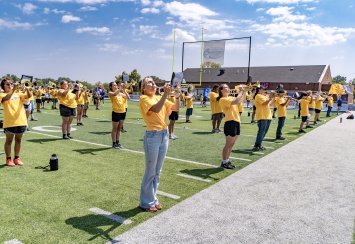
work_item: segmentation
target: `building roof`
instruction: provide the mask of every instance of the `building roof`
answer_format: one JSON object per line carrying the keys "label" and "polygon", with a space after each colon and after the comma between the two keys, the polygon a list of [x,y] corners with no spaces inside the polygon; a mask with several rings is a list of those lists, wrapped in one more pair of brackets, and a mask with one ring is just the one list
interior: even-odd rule
{"label": "building roof", "polygon": [[[274,66],[254,67],[250,67],[250,74],[253,82],[260,81],[260,82],[281,83],[323,83],[328,84],[332,81],[329,65],[304,65],[302,66]],[[203,68],[202,81],[208,83],[231,82],[244,83],[247,81],[248,67],[224,67],[220,68]],[[187,83],[196,83],[200,82],[200,68],[189,68],[184,71],[184,77]]]}

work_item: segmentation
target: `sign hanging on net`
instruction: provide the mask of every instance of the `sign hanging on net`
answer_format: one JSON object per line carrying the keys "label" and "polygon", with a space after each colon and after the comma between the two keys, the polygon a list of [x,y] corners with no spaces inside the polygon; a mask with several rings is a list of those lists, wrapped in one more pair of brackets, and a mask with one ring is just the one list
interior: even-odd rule
{"label": "sign hanging on net", "polygon": [[183,77],[183,72],[173,72],[172,74],[171,81],[171,85],[174,87],[178,85],[179,84],[186,84],[186,82],[184,78]]}
{"label": "sign hanging on net", "polygon": [[203,47],[203,63],[211,63],[223,65],[224,63],[225,43],[224,39],[223,41],[212,41],[204,42]]}

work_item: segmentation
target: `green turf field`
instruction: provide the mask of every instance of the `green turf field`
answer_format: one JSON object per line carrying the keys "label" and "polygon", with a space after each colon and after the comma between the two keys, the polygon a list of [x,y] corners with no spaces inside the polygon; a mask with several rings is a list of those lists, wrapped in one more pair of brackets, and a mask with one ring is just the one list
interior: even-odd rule
{"label": "green turf field", "polygon": [[[32,130],[24,135],[21,157],[25,166],[12,168],[5,166],[5,155],[1,156],[0,171],[0,242],[16,239],[24,243],[85,243],[89,241],[93,243],[103,243],[157,214],[143,212],[138,209],[140,185],[144,169],[143,143],[142,139],[145,128],[138,109],[138,102],[130,102],[124,128],[129,132],[122,134],[121,143],[127,150],[111,149],[111,104],[106,101],[100,111],[91,106],[87,118],[83,119],[84,126],[72,126],[78,130],[71,133],[75,140],[66,141],[61,139],[61,132]],[[241,134],[237,141],[231,156],[238,159],[232,159],[232,163],[237,166],[236,170],[224,170],[219,167],[225,138],[223,133],[211,134],[210,109],[195,105],[191,124],[185,124],[182,118],[177,122],[175,132],[179,139],[170,142],[168,153],[169,158],[165,160],[159,190],[181,197],[177,199],[159,196],[162,206],[166,209],[202,190],[291,141],[297,139],[300,120],[294,118],[294,111],[288,111],[289,118],[284,128],[284,135],[288,140],[276,143],[274,139],[278,121],[273,121],[264,144],[267,148],[263,155],[253,153],[249,151],[254,143],[257,130],[257,124],[250,124],[250,118],[245,110],[242,117]],[[47,109],[35,114],[39,121],[30,122],[30,127],[47,126],[60,126],[61,120],[58,111],[49,110],[51,104],[46,104]],[[131,220],[131,224],[124,225],[89,211],[90,208],[98,208]],[[59,171],[50,172],[36,167],[48,165],[51,153],[57,153],[59,160]],[[184,174],[199,177],[210,182],[186,178],[176,174]],[[49,130],[61,130],[54,127],[43,127]],[[181,108],[180,115],[184,116],[185,108]],[[323,121],[325,112],[321,113]],[[2,135],[1,144],[4,140]]]}

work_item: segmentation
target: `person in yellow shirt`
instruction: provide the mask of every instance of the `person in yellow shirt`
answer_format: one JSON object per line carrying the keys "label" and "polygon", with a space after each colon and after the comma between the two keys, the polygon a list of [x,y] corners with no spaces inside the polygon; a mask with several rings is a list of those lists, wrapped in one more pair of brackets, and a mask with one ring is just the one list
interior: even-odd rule
{"label": "person in yellow shirt", "polygon": [[[168,127],[169,131],[169,139],[175,140],[179,138],[174,134],[174,126],[179,117],[180,100],[181,94],[180,88],[181,87],[177,86],[174,92],[169,95],[167,99],[173,103],[177,103],[178,105],[171,113],[169,116],[169,123]],[[177,100],[179,101],[176,101]]]}
{"label": "person in yellow shirt", "polygon": [[83,88],[79,88],[78,95],[77,100],[76,98],[77,106],[77,126],[83,126],[82,119],[83,115],[83,111],[85,103],[85,97],[84,99],[85,93]]}
{"label": "person in yellow shirt", "polygon": [[[125,111],[127,114],[128,106],[128,98],[125,102]],[[125,89],[125,93],[130,94],[132,93],[132,90],[133,88],[129,89]],[[128,131],[124,129],[124,125],[122,123],[121,132],[124,133]],[[125,87],[127,86],[127,82],[121,82],[121,87]],[[124,121],[123,122],[124,124]]]}
{"label": "person in yellow shirt", "polygon": [[285,140],[285,139],[282,135],[282,129],[284,126],[286,118],[287,108],[288,105],[291,99],[288,95],[288,97],[285,97],[286,93],[282,90],[279,90],[276,98],[275,99],[275,105],[274,107],[276,108],[278,115],[278,126],[276,132],[276,139],[281,140]]}
{"label": "person in yellow shirt", "polygon": [[49,93],[51,97],[52,103],[52,110],[56,110],[57,109],[57,105],[58,101],[57,96],[58,91],[57,87],[54,86],[54,87],[49,88]]}
{"label": "person in yellow shirt", "polygon": [[77,101],[79,93],[79,89],[78,85],[73,87],[73,90],[70,90],[69,87],[68,83],[65,79],[60,82],[60,88],[57,95],[58,95],[58,99],[60,104],[59,108],[60,114],[62,117],[62,127],[63,139],[67,140],[73,138],[70,134],[71,130],[71,124],[74,116],[76,116],[76,110],[77,104],[76,99]]}
{"label": "person in yellow shirt", "polygon": [[[6,165],[12,167],[16,165],[23,165],[20,155],[22,137],[27,128],[27,120],[25,110],[23,103],[26,99],[30,98],[32,94],[27,86],[25,89],[27,93],[20,93],[16,92],[17,88],[12,79],[7,77],[1,80],[0,86],[3,91],[0,95],[0,102],[3,108],[4,117],[3,120],[3,125],[5,136],[5,142],[4,146],[6,157]],[[14,139],[15,139],[14,152],[14,160],[12,160],[11,155],[11,146]]]}
{"label": "person in yellow shirt", "polygon": [[[308,99],[310,101],[308,109],[309,109],[309,117],[308,119],[310,120],[315,112],[315,101],[316,99],[314,95],[313,97],[312,91],[308,90],[310,91],[307,91]],[[308,124],[310,123],[307,123],[306,128],[314,128]]]}
{"label": "person in yellow shirt", "polygon": [[218,90],[219,86],[218,85],[214,85],[211,92],[209,93],[210,105],[212,114],[211,118],[212,122],[212,128],[213,126],[212,133],[217,133],[221,132],[220,127],[221,122],[223,118],[223,115],[221,107],[217,98],[219,97]]}
{"label": "person in yellow shirt", "polygon": [[219,97],[217,98],[221,108],[225,116],[224,132],[226,139],[225,145],[222,151],[222,156],[221,167],[227,169],[233,169],[236,167],[230,162],[229,157],[233,147],[237,139],[240,134],[240,117],[239,113],[238,106],[241,102],[245,96],[245,92],[241,89],[239,92],[237,97],[233,97],[229,96],[230,89],[227,84],[222,84],[218,89]]}
{"label": "person in yellow shirt", "polygon": [[39,113],[41,112],[40,108],[41,110],[42,95],[42,91],[41,87],[36,86],[34,89],[33,94],[35,98],[37,112]]}
{"label": "person in yellow shirt", "polygon": [[194,96],[193,94],[189,94],[186,92],[185,91],[186,106],[187,110],[186,108],[186,123],[191,123],[190,116],[192,115],[193,111],[193,106]]}
{"label": "person in yellow shirt", "polygon": [[157,192],[160,180],[160,175],[162,167],[167,151],[169,143],[167,125],[166,121],[172,110],[176,110],[178,107],[178,100],[176,100],[174,104],[166,99],[173,89],[167,84],[164,85],[164,94],[161,96],[155,96],[157,87],[154,81],[151,77],[145,77],[142,82],[141,88],[142,90],[142,95],[140,96],[139,103],[140,112],[146,125],[146,130],[144,136],[145,168],[145,172],[142,180],[140,196],[140,202],[139,206],[142,210],[150,212],[155,212],[158,210],[163,209],[157,198]]}
{"label": "person in yellow shirt", "polygon": [[300,95],[300,99],[299,103],[301,110],[300,108],[301,121],[299,131],[299,133],[303,133],[307,132],[303,130],[304,123],[306,123],[306,128],[309,128],[309,116],[310,118],[309,109],[309,104],[312,103],[313,97],[306,96],[308,95],[304,93],[301,93]]}
{"label": "person in yellow shirt", "polygon": [[330,113],[331,113],[332,108],[334,104],[334,99],[332,94],[329,94],[327,97],[327,103],[328,101],[327,106],[327,112],[326,117],[331,117]]}
{"label": "person in yellow shirt", "polygon": [[320,121],[320,115],[323,105],[323,101],[325,100],[322,95],[319,94],[316,98],[315,101],[315,111],[314,124],[317,124],[318,121]]}
{"label": "person in yellow shirt", "polygon": [[87,113],[87,111],[89,107],[89,105],[91,101],[91,96],[90,91],[86,88],[88,87],[84,87],[85,91],[84,95],[84,99],[85,103],[83,111],[83,118],[88,118]]}
{"label": "person in yellow shirt", "polygon": [[126,101],[130,99],[130,97],[123,83],[110,82],[109,84],[109,88],[110,90],[108,94],[112,104],[112,130],[111,134],[112,142],[112,147],[116,149],[123,149],[123,147],[120,143],[120,137],[121,131],[126,115]]}
{"label": "person in yellow shirt", "polygon": [[266,149],[262,146],[262,142],[264,138],[267,133],[272,119],[272,115],[270,109],[270,105],[271,103],[274,99],[275,94],[273,92],[269,95],[267,95],[265,89],[267,88],[263,86],[259,86],[261,87],[256,89],[256,94],[254,100],[254,104],[256,108],[256,112],[255,117],[257,121],[258,127],[258,131],[256,139],[254,146],[253,151],[257,151],[264,150]]}

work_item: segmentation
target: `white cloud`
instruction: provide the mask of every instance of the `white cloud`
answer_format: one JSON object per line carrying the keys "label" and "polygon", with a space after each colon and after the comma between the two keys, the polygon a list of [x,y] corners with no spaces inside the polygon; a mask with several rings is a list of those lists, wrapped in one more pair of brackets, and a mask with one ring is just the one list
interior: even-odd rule
{"label": "white cloud", "polygon": [[111,2],[133,2],[136,0],[37,0],[40,2],[45,2],[62,3],[71,3],[86,4],[90,5],[97,4],[103,4]]}
{"label": "white cloud", "polygon": [[156,8],[143,8],[141,11],[141,13],[146,14],[144,13],[149,13],[156,14],[160,12],[160,10]]}
{"label": "white cloud", "polygon": [[152,34],[155,36],[156,33],[157,35],[158,31],[158,26],[152,25],[140,25],[139,27],[139,31],[143,34],[147,35]]}
{"label": "white cloud", "polygon": [[82,28],[78,28],[76,29],[76,33],[83,34],[81,33],[86,33],[94,35],[110,35],[111,33],[111,32],[110,28],[106,27],[84,27]]}
{"label": "white cloud", "polygon": [[77,22],[81,21],[81,18],[76,16],[70,15],[65,15],[63,16],[62,17],[62,22],[64,23]]}
{"label": "white cloud", "polygon": [[141,4],[145,6],[152,4],[151,3],[151,1],[149,0],[141,0]]}
{"label": "white cloud", "polygon": [[164,5],[164,2],[159,0],[154,1],[152,4],[154,7],[159,7]]}
{"label": "white cloud", "polygon": [[121,48],[122,50],[122,46],[121,45],[109,43],[104,43],[106,44],[103,44],[99,46],[99,50],[107,52],[116,52],[120,50]]}
{"label": "white cloud", "polygon": [[306,3],[313,2],[317,2],[320,0],[248,0],[246,1],[250,4],[259,3],[269,3],[286,4],[291,4]]}
{"label": "white cloud", "polygon": [[306,16],[304,15],[296,15],[292,14],[291,10],[294,8],[290,7],[276,7],[274,8],[270,8],[270,9],[266,11],[266,13],[272,16],[276,16],[278,17],[273,20],[275,21],[302,21],[306,19]]}
{"label": "white cloud", "polygon": [[255,31],[259,31],[263,33],[268,35],[273,41],[268,41],[266,44],[271,45],[274,43],[285,46],[319,46],[332,45],[340,43],[346,42],[349,37],[355,33],[355,28],[320,27],[319,25],[306,23],[284,22],[277,23],[273,23],[265,25],[255,24],[251,26]]}
{"label": "white cloud", "polygon": [[48,7],[44,8],[43,13],[46,14],[54,13],[55,14],[69,14],[69,13],[63,10],[54,9],[46,8]]}
{"label": "white cloud", "polygon": [[[192,42],[196,41],[195,37],[192,34],[185,30],[179,28],[175,28],[175,41],[178,42]],[[174,41],[173,40],[173,31],[172,33],[168,35],[165,39],[166,40],[170,42]]]}
{"label": "white cloud", "polygon": [[25,14],[33,14],[38,7],[34,5],[31,3],[26,3],[22,5],[18,4],[20,5],[15,5]]}
{"label": "white cloud", "polygon": [[8,21],[0,18],[0,29],[6,28],[11,29],[22,29],[27,30],[32,28],[32,24],[31,24],[27,22],[22,23],[17,21]]}
{"label": "white cloud", "polygon": [[90,6],[84,6],[80,8],[79,11],[95,11],[98,9],[96,7]]}

